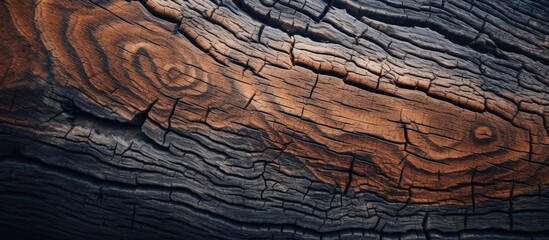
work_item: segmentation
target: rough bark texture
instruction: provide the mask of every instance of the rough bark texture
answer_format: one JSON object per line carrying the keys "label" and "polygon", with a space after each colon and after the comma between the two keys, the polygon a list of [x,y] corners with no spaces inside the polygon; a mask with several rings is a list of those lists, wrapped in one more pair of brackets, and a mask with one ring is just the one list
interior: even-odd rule
{"label": "rough bark texture", "polygon": [[549,3],[545,0],[405,0],[144,0],[140,1],[106,0],[0,0],[0,235],[2,239],[35,238],[62,239],[148,239],[152,237],[189,239],[282,238],[311,239],[436,239],[549,238]]}

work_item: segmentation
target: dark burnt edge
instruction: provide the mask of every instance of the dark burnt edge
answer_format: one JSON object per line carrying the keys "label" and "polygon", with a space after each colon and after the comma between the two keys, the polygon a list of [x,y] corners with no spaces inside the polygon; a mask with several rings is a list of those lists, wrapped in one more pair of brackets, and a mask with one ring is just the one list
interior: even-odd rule
{"label": "dark burnt edge", "polygon": [[[454,232],[445,232],[434,229],[428,229],[427,224],[427,220],[429,213],[425,212],[424,218],[422,222],[422,229],[416,230],[409,230],[405,232],[398,233],[394,233],[379,231],[374,228],[370,229],[352,228],[345,228],[335,231],[318,231],[314,229],[305,228],[295,224],[282,224],[250,223],[242,222],[203,210],[196,209],[194,206],[179,201],[177,202],[202,215],[208,216],[208,218],[217,218],[217,220],[227,223],[227,226],[240,226],[239,230],[234,228],[235,234],[242,236],[246,235],[246,229],[251,230],[249,234],[265,233],[264,237],[271,237],[276,236],[276,232],[269,231],[272,229],[280,229],[280,234],[287,233],[291,235],[286,236],[301,237],[308,236],[314,238],[329,238],[335,236],[340,236],[349,234],[353,232],[371,236],[377,236],[378,238],[391,237],[415,236],[421,239],[436,239],[452,237],[468,236],[472,239],[484,239],[492,237],[498,238],[502,237],[522,239],[523,238],[543,238],[549,235],[549,231],[529,232],[516,230],[512,231],[499,229],[473,229]],[[151,186],[140,184],[139,186],[100,179],[63,167],[47,164],[38,158],[27,156],[18,152],[0,155],[0,165],[7,161],[13,161],[23,164],[32,165],[42,169],[46,172],[50,172],[68,179],[78,179],[89,183],[96,186],[108,186],[133,191],[136,189],[152,191],[157,191],[170,192],[174,189],[160,186]],[[197,229],[203,231],[201,237],[207,236],[212,237],[216,235],[204,229]],[[0,228],[0,232],[9,233],[13,230],[4,225]],[[12,190],[6,190],[0,189],[0,193],[8,193]],[[25,232],[32,237],[36,232],[31,231]],[[262,231],[265,229],[270,229],[267,231]],[[227,239],[221,237],[217,239]],[[137,231],[133,234],[139,234]],[[137,237],[140,235],[133,235]]]}

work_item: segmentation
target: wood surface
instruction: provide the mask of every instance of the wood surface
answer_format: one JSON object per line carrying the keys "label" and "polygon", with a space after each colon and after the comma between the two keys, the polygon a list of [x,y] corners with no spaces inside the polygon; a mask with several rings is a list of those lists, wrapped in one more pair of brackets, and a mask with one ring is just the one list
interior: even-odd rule
{"label": "wood surface", "polygon": [[462,239],[549,239],[549,3],[545,0],[206,0],[0,0],[0,235],[2,239]]}

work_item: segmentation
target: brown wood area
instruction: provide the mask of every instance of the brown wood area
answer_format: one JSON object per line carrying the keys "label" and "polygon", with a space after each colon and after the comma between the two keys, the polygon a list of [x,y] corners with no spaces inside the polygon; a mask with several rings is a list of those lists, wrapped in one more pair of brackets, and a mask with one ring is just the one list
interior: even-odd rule
{"label": "brown wood area", "polygon": [[0,0],[0,239],[503,239],[549,239],[549,3],[545,0],[219,0]]}

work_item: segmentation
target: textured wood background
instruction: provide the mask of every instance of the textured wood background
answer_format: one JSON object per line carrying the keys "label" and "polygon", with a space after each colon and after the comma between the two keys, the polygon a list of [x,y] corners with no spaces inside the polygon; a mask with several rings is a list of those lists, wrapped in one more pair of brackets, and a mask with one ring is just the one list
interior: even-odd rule
{"label": "textured wood background", "polygon": [[440,239],[549,238],[549,3],[545,0],[402,0],[130,0],[0,0],[0,234],[2,239],[38,238],[45,239],[241,239],[295,238],[300,239]]}

